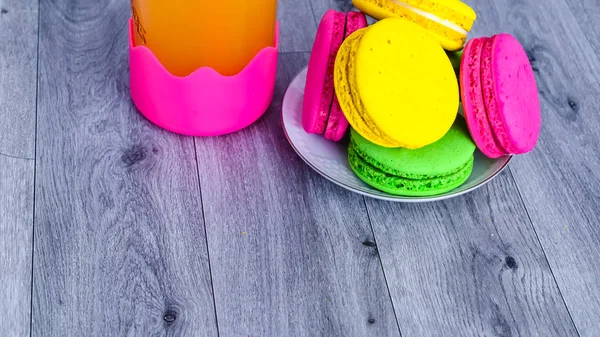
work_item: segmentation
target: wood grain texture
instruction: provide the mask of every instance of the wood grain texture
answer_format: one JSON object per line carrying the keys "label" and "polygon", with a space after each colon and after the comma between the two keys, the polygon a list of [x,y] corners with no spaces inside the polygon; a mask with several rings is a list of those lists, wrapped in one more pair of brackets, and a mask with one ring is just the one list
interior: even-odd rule
{"label": "wood grain texture", "polygon": [[448,201],[415,205],[394,204],[366,199],[372,224],[403,336],[541,336],[577,336],[568,313],[510,175],[505,172],[486,186],[470,194]]}
{"label": "wood grain texture", "polygon": [[309,1],[303,0],[278,0],[278,18],[280,26],[280,40],[279,51],[283,53],[290,52],[307,52],[311,50],[316,32],[316,27],[313,23],[313,17]]}
{"label": "wood grain texture", "polygon": [[[320,22],[323,15],[326,11],[332,9],[345,12],[350,11],[358,11],[354,5],[352,4],[352,0],[310,0],[314,16],[315,21],[317,24]],[[367,16],[367,21],[369,25],[377,21],[371,17]]]}
{"label": "wood grain texture", "polygon": [[352,3],[352,0],[310,0],[312,7],[313,11],[318,24],[320,20],[321,22],[321,18],[325,12],[331,9],[335,9],[336,10],[345,12],[353,10],[357,10]]}
{"label": "wood grain texture", "polygon": [[32,257],[34,163],[36,99],[38,5],[36,0],[0,0],[0,7],[0,286],[0,312],[6,314],[6,318],[0,321],[0,334],[14,337],[30,336]]}
{"label": "wood grain texture", "polygon": [[0,311],[8,317],[0,321],[0,335],[20,337],[30,336],[30,327],[32,252],[33,209],[33,189],[34,161],[8,157],[0,155],[0,285]]}
{"label": "wood grain texture", "polygon": [[351,0],[310,0],[317,25],[319,23],[324,13],[328,10],[332,9],[346,12],[352,10],[357,10],[353,5]]}
{"label": "wood grain texture", "polygon": [[27,158],[34,158],[35,136],[36,80],[37,76],[38,18],[38,0],[0,0],[0,154],[16,157]]}
{"label": "wood grain texture", "polygon": [[488,34],[500,31],[506,31],[516,36],[524,46],[534,67],[542,106],[542,131],[537,148],[530,154],[520,157],[511,165],[511,169],[560,289],[577,328],[581,336],[597,336],[600,328],[600,270],[600,177],[597,173],[600,162],[600,116],[598,112],[600,105],[600,78],[600,62],[597,50],[589,44],[579,24],[583,17],[573,14],[565,0],[539,1],[507,0],[502,1],[482,0],[472,0],[472,4],[480,14],[474,34]]}
{"label": "wood grain texture", "polygon": [[283,92],[293,77],[308,61],[308,53],[281,55],[274,103],[264,117],[251,127],[229,136],[196,140],[199,167],[214,285],[220,336],[400,336],[376,248],[372,246],[373,238],[362,197],[343,190],[319,176],[300,160],[286,141],[280,121],[280,111]]}
{"label": "wood grain texture", "polygon": [[577,21],[581,27],[584,34],[597,54],[600,49],[600,25],[598,24],[600,21],[600,0],[564,0],[575,14]]}
{"label": "wood grain texture", "polygon": [[36,185],[33,315],[33,336],[216,336],[217,332],[193,140],[166,132],[150,124],[132,106],[128,87],[127,22],[130,11],[129,2],[104,0],[41,0],[41,20]]}

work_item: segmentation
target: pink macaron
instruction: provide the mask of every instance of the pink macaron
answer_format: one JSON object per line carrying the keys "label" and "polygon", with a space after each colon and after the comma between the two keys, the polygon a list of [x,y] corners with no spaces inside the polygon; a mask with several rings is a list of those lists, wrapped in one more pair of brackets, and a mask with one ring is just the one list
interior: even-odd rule
{"label": "pink macaron", "polygon": [[364,14],[359,12],[351,12],[347,13],[330,10],[323,15],[318,28],[308,66],[302,114],[302,122],[305,132],[313,134],[322,134],[327,140],[338,141],[343,138],[348,128],[349,124],[340,107],[335,94],[333,73],[337,53],[344,39],[357,30],[368,25]]}
{"label": "pink macaron", "polygon": [[490,158],[527,153],[534,149],[539,137],[541,125],[541,109],[535,77],[526,53],[517,39],[508,34],[498,34],[493,36],[473,39],[466,44],[461,61],[460,76],[461,97],[465,116],[472,138],[482,153]]}

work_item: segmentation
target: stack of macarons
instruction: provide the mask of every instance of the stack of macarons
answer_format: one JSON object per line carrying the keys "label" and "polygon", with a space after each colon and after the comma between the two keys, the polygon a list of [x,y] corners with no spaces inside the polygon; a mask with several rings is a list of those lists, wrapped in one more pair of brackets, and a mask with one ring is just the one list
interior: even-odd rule
{"label": "stack of macarons", "polygon": [[[467,41],[467,35],[477,16],[470,7],[458,0],[352,0],[360,12],[343,13],[331,10],[325,13],[320,23],[309,63],[302,114],[303,126],[307,133],[322,134],[330,141],[340,141],[349,133],[348,158],[350,167],[359,178],[376,189],[392,194],[407,196],[430,196],[448,192],[462,185],[471,175],[476,149],[490,158],[527,153],[535,147],[540,131],[540,105],[534,75],[525,51],[516,39],[507,33]],[[380,20],[368,27],[364,14]],[[464,118],[458,114],[461,101],[463,105]]]}

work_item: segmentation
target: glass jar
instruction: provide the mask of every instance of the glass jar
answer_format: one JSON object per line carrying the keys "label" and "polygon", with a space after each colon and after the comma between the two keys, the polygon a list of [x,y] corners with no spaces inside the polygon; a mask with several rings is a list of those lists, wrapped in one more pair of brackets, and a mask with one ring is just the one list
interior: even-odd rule
{"label": "glass jar", "polygon": [[176,76],[185,77],[201,67],[210,67],[223,76],[232,76],[238,73],[265,47],[273,47],[275,43],[277,0],[131,0],[133,18],[135,25],[135,44],[147,46],[167,70]]}

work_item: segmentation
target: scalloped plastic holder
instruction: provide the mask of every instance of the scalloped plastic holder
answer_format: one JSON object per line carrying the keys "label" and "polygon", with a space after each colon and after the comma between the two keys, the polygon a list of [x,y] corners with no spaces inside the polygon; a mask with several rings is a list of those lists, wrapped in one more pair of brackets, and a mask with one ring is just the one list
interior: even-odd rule
{"label": "scalloped plastic holder", "polygon": [[252,124],[266,112],[273,98],[278,58],[279,32],[279,23],[277,22],[274,47],[267,47],[257,53],[244,69],[234,76],[222,76],[210,67],[199,68],[187,77],[177,77],[170,73],[147,47],[134,45],[134,23],[130,17],[129,22],[130,89],[133,102],[140,112],[153,123],[169,131],[188,136],[218,136],[238,131]]}

